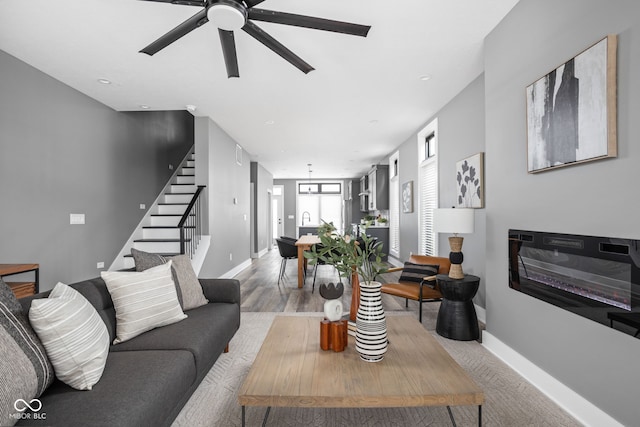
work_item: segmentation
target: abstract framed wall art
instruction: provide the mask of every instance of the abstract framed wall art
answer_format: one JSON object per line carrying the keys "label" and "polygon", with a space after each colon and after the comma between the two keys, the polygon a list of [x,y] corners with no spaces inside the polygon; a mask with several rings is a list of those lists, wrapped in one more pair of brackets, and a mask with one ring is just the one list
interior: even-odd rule
{"label": "abstract framed wall art", "polygon": [[457,202],[457,207],[474,208],[484,208],[484,173],[483,169],[484,157],[484,153],[480,152],[456,163]]}
{"label": "abstract framed wall art", "polygon": [[609,35],[530,85],[526,88],[527,124],[527,160],[529,173],[535,173],[570,165],[617,156],[616,114],[616,69],[617,35]]}

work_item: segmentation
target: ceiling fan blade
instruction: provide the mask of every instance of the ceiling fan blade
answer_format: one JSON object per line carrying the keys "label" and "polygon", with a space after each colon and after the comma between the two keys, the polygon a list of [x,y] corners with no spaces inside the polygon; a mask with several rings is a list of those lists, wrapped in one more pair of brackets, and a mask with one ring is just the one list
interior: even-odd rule
{"label": "ceiling fan blade", "polygon": [[248,8],[251,8],[261,3],[266,0],[245,0],[245,2]]}
{"label": "ceiling fan blade", "polygon": [[203,7],[206,5],[206,1],[200,0],[140,0],[142,1],[146,1],[163,2],[182,5],[187,5]]}
{"label": "ceiling fan blade", "polygon": [[233,31],[230,31],[219,29],[219,32],[222,48],[224,58],[228,76],[229,78],[234,77],[239,77],[239,72],[237,58],[237,51],[236,51],[234,35]]}
{"label": "ceiling fan blade", "polygon": [[145,53],[151,56],[205,23],[208,22],[207,13],[207,9],[202,10],[170,31],[140,51],[141,53]]}
{"label": "ceiling fan blade", "polygon": [[306,74],[315,69],[303,60],[256,25],[248,20],[242,29],[257,40],[259,41],[286,60]]}
{"label": "ceiling fan blade", "polygon": [[248,10],[248,18],[254,20],[308,28],[366,37],[371,27],[369,26],[308,16],[252,8]]}

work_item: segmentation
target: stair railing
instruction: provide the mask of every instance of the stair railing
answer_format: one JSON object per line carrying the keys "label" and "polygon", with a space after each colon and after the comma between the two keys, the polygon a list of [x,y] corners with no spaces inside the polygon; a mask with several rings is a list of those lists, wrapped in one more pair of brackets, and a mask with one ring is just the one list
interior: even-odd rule
{"label": "stair railing", "polygon": [[186,254],[192,259],[202,235],[202,220],[201,196],[202,190],[207,186],[198,186],[188,206],[178,224],[178,228],[180,229],[180,254]]}

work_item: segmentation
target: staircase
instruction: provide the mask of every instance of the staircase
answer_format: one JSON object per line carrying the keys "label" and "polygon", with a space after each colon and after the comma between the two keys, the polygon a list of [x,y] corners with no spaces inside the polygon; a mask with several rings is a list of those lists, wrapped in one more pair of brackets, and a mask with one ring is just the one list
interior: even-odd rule
{"label": "staircase", "polygon": [[197,186],[195,182],[195,153],[191,152],[185,159],[161,194],[148,211],[109,270],[125,269],[134,267],[134,262],[130,252],[131,248],[147,252],[156,253],[166,256],[171,256],[183,253],[187,254],[193,259],[199,244],[201,236],[200,223],[200,198],[193,197],[199,195],[202,188]]}

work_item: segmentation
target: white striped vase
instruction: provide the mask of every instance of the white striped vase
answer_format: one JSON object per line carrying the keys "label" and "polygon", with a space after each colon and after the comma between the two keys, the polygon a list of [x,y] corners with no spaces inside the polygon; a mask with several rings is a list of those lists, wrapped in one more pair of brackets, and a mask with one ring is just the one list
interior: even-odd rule
{"label": "white striped vase", "polygon": [[381,299],[381,282],[362,282],[360,285],[360,303],[357,311],[356,322],[356,350],[359,354],[362,360],[369,362],[377,362],[382,360],[388,348],[388,343],[386,321]]}

